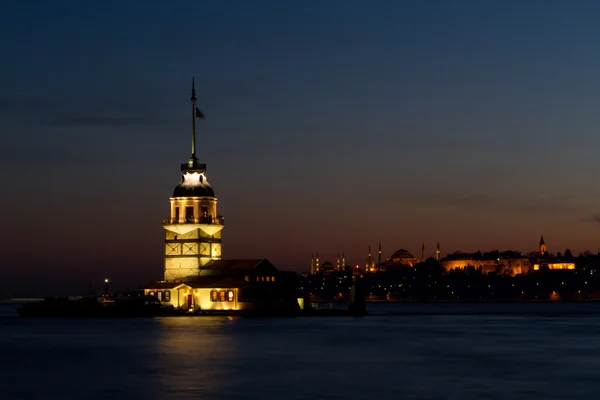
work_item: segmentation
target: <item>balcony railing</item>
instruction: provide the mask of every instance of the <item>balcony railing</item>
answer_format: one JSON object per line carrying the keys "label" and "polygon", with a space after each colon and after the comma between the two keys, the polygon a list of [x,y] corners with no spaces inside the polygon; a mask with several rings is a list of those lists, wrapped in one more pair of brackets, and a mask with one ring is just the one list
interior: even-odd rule
{"label": "balcony railing", "polygon": [[224,225],[224,217],[220,216],[215,217],[208,216],[204,217],[197,218],[191,217],[167,218],[163,219],[163,225],[178,224],[209,224]]}

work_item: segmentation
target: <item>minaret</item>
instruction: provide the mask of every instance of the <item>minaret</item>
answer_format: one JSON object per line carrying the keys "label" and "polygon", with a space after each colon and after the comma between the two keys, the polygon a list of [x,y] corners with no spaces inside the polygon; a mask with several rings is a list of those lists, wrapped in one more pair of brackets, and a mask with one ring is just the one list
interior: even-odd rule
{"label": "minaret", "polygon": [[544,240],[543,236],[542,234],[539,244],[539,251],[540,255],[544,255],[547,251],[547,247]]}
{"label": "minaret", "polygon": [[380,271],[382,267],[382,253],[381,242],[379,242],[378,251],[378,263],[377,267]]}
{"label": "minaret", "polygon": [[424,262],[425,260],[425,245],[423,242],[422,246],[421,257],[421,262]]}
{"label": "minaret", "polygon": [[196,118],[205,118],[196,106],[195,83],[193,79],[191,98],[192,124],[192,153],[187,163],[181,165],[182,179],[176,187],[170,200],[170,218],[163,220],[163,227],[165,231],[165,261],[164,280],[177,280],[202,274],[203,267],[212,260],[221,259],[222,249],[222,230],[224,226],[224,220],[217,212],[217,201],[212,186],[206,181],[206,164],[199,163],[196,153]]}
{"label": "minaret", "polygon": [[340,256],[338,252],[336,260],[336,271],[340,271],[341,270],[340,265]]}
{"label": "minaret", "polygon": [[441,255],[440,248],[440,244],[438,240],[437,244],[436,253],[436,260],[440,261],[440,253]]}
{"label": "minaret", "polygon": [[314,253],[311,253],[310,271],[310,274],[313,275],[315,274],[314,267]]}
{"label": "minaret", "polygon": [[315,273],[318,273],[320,269],[319,257],[318,252],[316,252],[315,265]]}
{"label": "minaret", "polygon": [[343,251],[342,256],[341,264],[342,271],[345,270],[346,265],[345,254]]}
{"label": "minaret", "polygon": [[373,264],[374,262],[373,257],[371,251],[371,247],[369,244],[368,255],[366,260],[365,271],[366,272],[373,272],[374,267]]}

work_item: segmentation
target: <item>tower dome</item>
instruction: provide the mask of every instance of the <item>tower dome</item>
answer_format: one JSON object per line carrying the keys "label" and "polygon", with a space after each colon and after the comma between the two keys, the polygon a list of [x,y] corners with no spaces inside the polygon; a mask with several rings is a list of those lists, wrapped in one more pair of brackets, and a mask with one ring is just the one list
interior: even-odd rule
{"label": "tower dome", "polygon": [[173,192],[173,197],[215,197],[214,191],[211,185],[207,181],[204,172],[192,172],[186,171],[183,175],[182,180],[175,188]]}

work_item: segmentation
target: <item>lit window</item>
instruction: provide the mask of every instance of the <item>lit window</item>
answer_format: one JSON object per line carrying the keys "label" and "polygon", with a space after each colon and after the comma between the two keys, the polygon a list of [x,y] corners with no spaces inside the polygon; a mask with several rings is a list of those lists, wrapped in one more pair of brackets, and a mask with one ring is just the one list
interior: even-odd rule
{"label": "lit window", "polygon": [[218,291],[216,290],[212,290],[210,296],[211,301],[213,302],[217,302],[218,300]]}
{"label": "lit window", "polygon": [[157,292],[157,297],[159,301],[162,301],[162,292],[158,291],[160,292]]}
{"label": "lit window", "polygon": [[270,278],[268,275],[266,278],[267,283],[268,282],[270,282]]}
{"label": "lit window", "polygon": [[233,290],[229,290],[228,293],[228,300],[229,302],[233,302],[234,300],[234,292]]}
{"label": "lit window", "polygon": [[225,290],[221,290],[219,293],[219,301],[221,302],[225,302],[226,300],[226,292]]}
{"label": "lit window", "polygon": [[248,275],[245,276],[245,281],[249,281],[250,280]]}
{"label": "lit window", "polygon": [[271,278],[271,282],[275,282],[275,278],[273,275]]}
{"label": "lit window", "polygon": [[154,296],[155,295],[153,291],[149,291],[151,292],[148,292],[149,297],[150,296]]}
{"label": "lit window", "polygon": [[170,297],[170,291],[168,290],[166,291],[165,291],[164,295],[164,299],[165,301],[169,301],[171,300]]}

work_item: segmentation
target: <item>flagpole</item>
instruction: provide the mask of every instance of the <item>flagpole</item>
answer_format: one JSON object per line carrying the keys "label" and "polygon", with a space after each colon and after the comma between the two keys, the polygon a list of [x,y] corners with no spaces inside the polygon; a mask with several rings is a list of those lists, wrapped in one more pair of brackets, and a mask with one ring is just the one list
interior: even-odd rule
{"label": "flagpole", "polygon": [[195,125],[196,116],[195,113],[195,106],[196,102],[195,91],[195,82],[193,77],[192,88],[191,102],[192,108],[192,158],[195,158],[196,150],[196,144]]}

